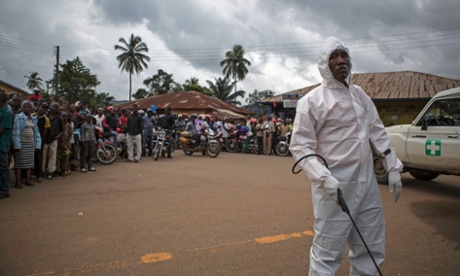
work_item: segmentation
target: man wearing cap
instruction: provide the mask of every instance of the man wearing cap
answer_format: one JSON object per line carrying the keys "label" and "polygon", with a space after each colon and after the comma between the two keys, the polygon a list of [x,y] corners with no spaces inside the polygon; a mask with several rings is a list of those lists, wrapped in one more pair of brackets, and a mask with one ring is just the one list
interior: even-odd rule
{"label": "man wearing cap", "polygon": [[35,106],[36,104],[37,106],[37,102],[42,98],[42,95],[40,93],[40,89],[38,87],[34,87],[33,90],[34,94],[29,97],[29,101],[33,102]]}
{"label": "man wearing cap", "polygon": [[[127,120],[126,130],[127,138],[127,144],[128,158],[127,162],[133,162],[138,163],[141,156],[141,141],[142,137],[141,136],[143,129],[143,118],[138,115],[138,105],[133,103],[133,109]],[[134,157],[134,142],[136,145],[136,153]]]}

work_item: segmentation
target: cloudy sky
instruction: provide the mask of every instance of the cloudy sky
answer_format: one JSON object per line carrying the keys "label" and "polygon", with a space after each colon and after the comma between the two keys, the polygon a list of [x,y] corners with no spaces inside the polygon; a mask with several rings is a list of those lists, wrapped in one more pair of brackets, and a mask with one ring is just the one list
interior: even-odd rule
{"label": "cloudy sky", "polygon": [[27,90],[24,76],[36,71],[45,81],[52,77],[55,60],[55,46],[60,45],[61,63],[79,56],[92,73],[97,75],[101,83],[97,88],[97,92],[108,92],[118,100],[128,99],[128,74],[120,71],[116,57],[120,52],[113,49],[121,36],[128,40],[131,34],[140,36],[148,47],[151,60],[147,69],[137,77],[133,76],[133,93],[139,88],[144,88],[143,80],[154,75],[161,69],[173,75],[174,81],[182,83],[195,76],[202,86],[207,86],[206,80],[214,81],[215,77],[222,77],[222,69],[219,64],[226,52],[236,44],[241,44],[246,51],[246,57],[252,64],[245,80],[237,86],[249,93],[269,89],[278,94],[311,85],[322,81],[317,69],[318,56],[321,46],[328,36],[340,37],[350,48],[354,72],[416,71],[460,80],[460,0],[388,0],[378,1],[356,0],[343,1],[269,0],[87,0],[1,0],[0,5],[0,79],[23,89]]}

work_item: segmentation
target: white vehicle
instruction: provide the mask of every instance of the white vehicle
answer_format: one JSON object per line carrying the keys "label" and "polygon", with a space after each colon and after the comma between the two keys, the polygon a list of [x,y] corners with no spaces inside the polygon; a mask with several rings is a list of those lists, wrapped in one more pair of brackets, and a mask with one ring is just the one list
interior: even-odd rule
{"label": "white vehicle", "polygon": [[[416,179],[428,181],[437,178],[440,174],[453,175],[460,175],[460,87],[437,93],[427,104],[413,122],[412,124],[401,125],[397,125],[385,128],[390,138],[395,151],[398,157],[404,163],[404,172],[408,172]],[[387,179],[388,175],[380,162],[376,162],[375,167],[376,176],[379,183],[387,183]]]}

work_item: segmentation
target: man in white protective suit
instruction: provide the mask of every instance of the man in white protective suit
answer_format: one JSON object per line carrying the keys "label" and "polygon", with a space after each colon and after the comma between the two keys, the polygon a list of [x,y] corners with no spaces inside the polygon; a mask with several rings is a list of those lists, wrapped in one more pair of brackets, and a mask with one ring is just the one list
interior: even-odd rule
{"label": "man in white protective suit", "polygon": [[[318,68],[323,78],[322,84],[298,101],[290,148],[294,158],[298,160],[309,154],[318,154],[326,160],[329,170],[318,157],[306,158],[298,164],[310,179],[312,190],[312,200],[315,219],[314,228],[315,234],[310,251],[310,262],[309,275],[333,275],[339,268],[347,242],[350,248],[348,259],[351,266],[350,275],[375,275],[377,271],[350,219],[338,206],[337,189],[340,189],[358,228],[379,266],[383,263],[385,252],[385,223],[380,193],[373,169],[373,158],[371,144],[377,152],[384,152],[392,146],[372,101],[360,87],[352,84],[351,71],[351,60],[348,48],[338,39],[332,37],[327,39],[321,51]],[[391,193],[395,189],[395,203],[398,199],[402,188],[400,172],[404,166],[392,150],[382,161],[389,174],[389,188]]]}

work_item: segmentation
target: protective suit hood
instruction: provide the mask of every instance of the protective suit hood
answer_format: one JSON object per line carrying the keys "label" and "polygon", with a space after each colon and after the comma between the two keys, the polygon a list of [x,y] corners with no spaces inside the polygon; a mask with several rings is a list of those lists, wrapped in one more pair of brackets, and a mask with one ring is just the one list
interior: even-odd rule
{"label": "protective suit hood", "polygon": [[[323,77],[323,82],[328,83],[341,84],[334,77],[329,67],[329,60],[331,55],[333,51],[339,49],[343,50],[347,52],[350,58],[351,63],[351,58],[348,47],[345,46],[343,42],[339,39],[334,37],[329,37],[325,42],[320,53],[318,68],[322,77]],[[350,72],[346,80],[349,85],[351,85],[351,67]]]}

